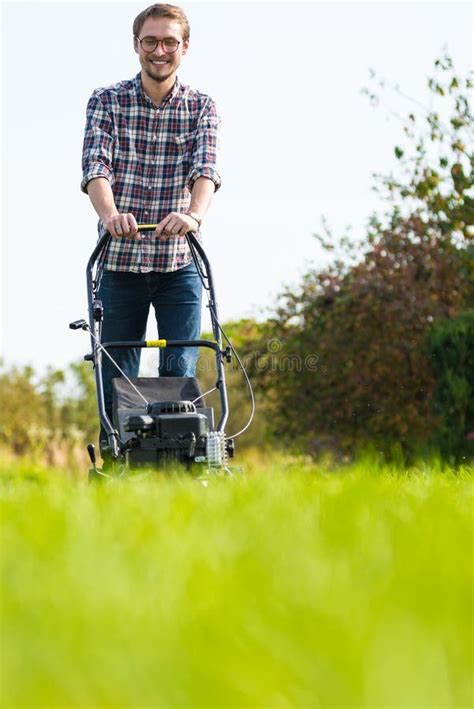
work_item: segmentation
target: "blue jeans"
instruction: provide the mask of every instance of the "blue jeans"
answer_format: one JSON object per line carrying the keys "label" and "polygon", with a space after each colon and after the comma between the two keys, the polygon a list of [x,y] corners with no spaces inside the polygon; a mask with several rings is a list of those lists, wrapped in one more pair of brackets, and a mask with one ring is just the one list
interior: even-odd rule
{"label": "blue jeans", "polygon": [[[106,343],[121,340],[145,340],[148,315],[151,303],[154,307],[159,339],[199,339],[201,324],[201,306],[202,286],[194,262],[174,272],[156,272],[144,273],[103,271],[98,296],[104,306],[104,316],[101,341]],[[195,376],[198,347],[160,348],[159,375],[189,377]],[[111,347],[108,351],[127,376],[131,378],[138,376],[141,350],[136,348],[122,349]],[[112,422],[112,379],[122,375],[107,357],[102,355],[102,367],[105,405],[108,416]]]}

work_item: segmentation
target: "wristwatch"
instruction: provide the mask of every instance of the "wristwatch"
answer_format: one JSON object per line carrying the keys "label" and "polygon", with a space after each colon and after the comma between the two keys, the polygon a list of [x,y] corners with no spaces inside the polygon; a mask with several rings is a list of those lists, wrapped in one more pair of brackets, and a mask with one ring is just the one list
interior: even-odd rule
{"label": "wristwatch", "polygon": [[187,212],[188,217],[189,216],[197,222],[199,229],[201,226],[202,221],[201,218],[197,212]]}

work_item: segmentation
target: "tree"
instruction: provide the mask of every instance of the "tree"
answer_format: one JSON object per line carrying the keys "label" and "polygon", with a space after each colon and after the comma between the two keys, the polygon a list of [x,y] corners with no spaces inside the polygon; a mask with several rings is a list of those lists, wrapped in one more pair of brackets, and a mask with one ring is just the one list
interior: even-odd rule
{"label": "tree", "polygon": [[92,370],[89,364],[81,361],[70,365],[65,371],[48,368],[43,376],[39,377],[31,367],[3,367],[0,371],[0,446],[9,450],[15,455],[22,456],[26,455],[43,459],[50,463],[55,463],[60,459],[65,462],[72,458],[76,459],[75,450],[79,447],[85,449],[85,444],[97,438],[98,420],[95,399],[95,388]]}
{"label": "tree", "polygon": [[[273,431],[281,439],[315,453],[323,447],[353,451],[357,446],[371,444],[386,452],[400,446],[407,456],[426,442],[439,422],[439,413],[431,404],[437,376],[426,353],[425,340],[434,323],[454,317],[473,304],[474,270],[472,235],[474,158],[472,140],[472,109],[469,101],[470,79],[460,80],[455,74],[449,56],[435,62],[436,77],[428,80],[429,89],[443,104],[442,110],[421,110],[421,116],[410,112],[403,125],[407,146],[394,148],[399,170],[387,177],[377,175],[376,188],[384,195],[387,207],[382,215],[371,215],[365,237],[357,243],[345,237],[336,240],[328,229],[317,239],[330,250],[336,241],[346,258],[334,261],[327,269],[309,271],[296,291],[284,291],[273,319],[269,321],[266,336],[279,332],[283,345],[280,356],[296,355],[302,361],[310,352],[318,356],[318,371],[265,372],[259,377],[260,385],[274,403]],[[366,91],[373,101],[376,94]]]}

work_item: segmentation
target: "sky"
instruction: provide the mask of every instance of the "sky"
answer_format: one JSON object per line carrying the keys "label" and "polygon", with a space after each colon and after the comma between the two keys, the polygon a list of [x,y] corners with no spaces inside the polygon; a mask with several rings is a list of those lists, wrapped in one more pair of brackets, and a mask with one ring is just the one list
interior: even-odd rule
{"label": "sky", "polygon": [[[320,229],[323,215],[337,234],[352,224],[354,234],[361,234],[371,212],[382,207],[373,189],[373,173],[388,173],[395,165],[393,147],[400,142],[401,125],[381,108],[374,109],[360,90],[369,84],[370,67],[418,101],[430,105],[426,84],[435,60],[446,46],[461,76],[472,67],[472,4],[453,2],[189,2],[181,3],[191,23],[191,44],[178,74],[181,81],[214,97],[222,117],[221,160],[222,187],[214,199],[202,229],[205,247],[214,270],[221,320],[266,316],[285,285],[295,287],[310,265],[323,265],[327,260],[312,235]],[[47,366],[62,367],[82,357],[89,347],[87,334],[68,330],[68,322],[87,316],[85,265],[97,239],[97,218],[87,196],[80,192],[82,143],[87,100],[94,89],[136,76],[140,67],[132,46],[131,22],[147,2],[2,2],[2,128],[1,229],[2,297],[0,354],[6,365],[29,364],[41,371]],[[405,116],[413,108],[409,103],[393,95],[389,104]]]}

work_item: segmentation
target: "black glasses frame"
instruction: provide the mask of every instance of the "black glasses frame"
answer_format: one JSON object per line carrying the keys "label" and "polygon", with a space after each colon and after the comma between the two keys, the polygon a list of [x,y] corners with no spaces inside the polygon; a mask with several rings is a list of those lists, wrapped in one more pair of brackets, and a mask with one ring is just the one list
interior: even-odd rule
{"label": "black glasses frame", "polygon": [[[145,49],[142,43],[145,39],[151,39],[151,36],[146,36],[141,39],[135,35],[135,38],[139,43],[142,49],[146,53],[150,53],[156,50],[157,46],[161,43],[162,48],[165,53],[175,53],[178,49],[181,42],[180,40],[176,40],[170,37],[170,38],[159,39],[153,37],[156,43],[152,49]],[[172,50],[167,50],[163,43],[168,39],[173,39],[177,44],[176,48]]]}

